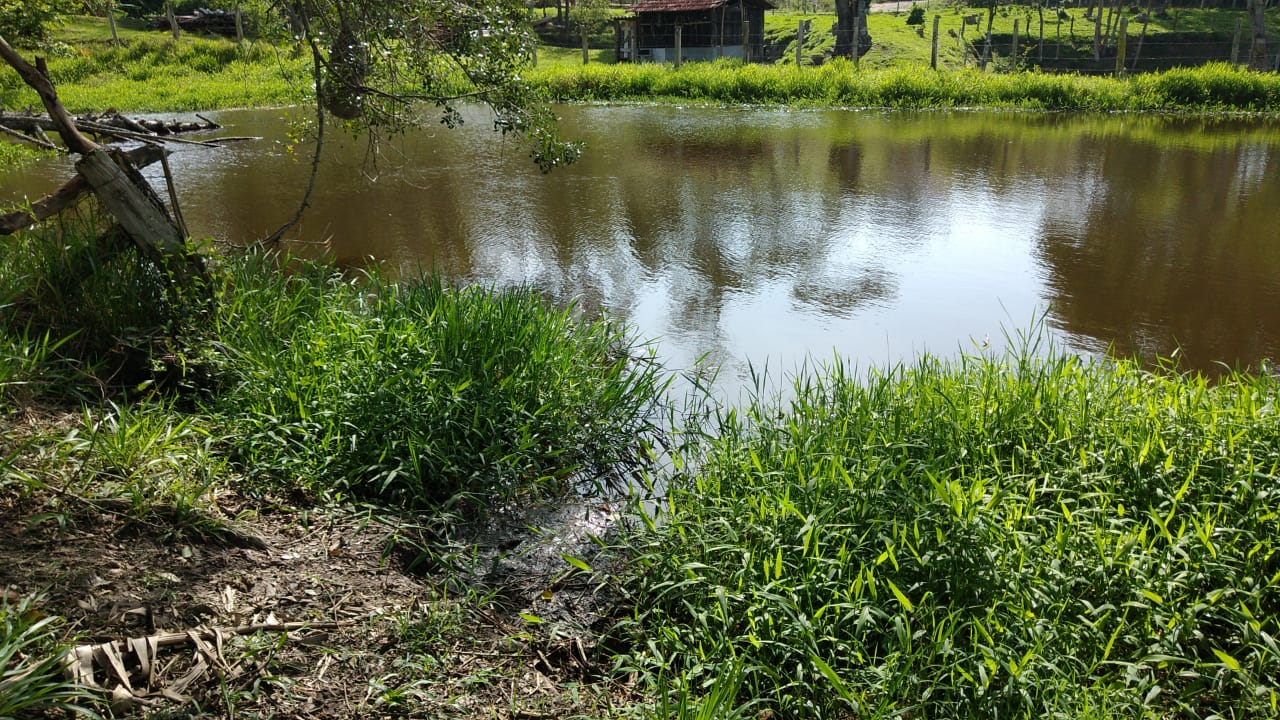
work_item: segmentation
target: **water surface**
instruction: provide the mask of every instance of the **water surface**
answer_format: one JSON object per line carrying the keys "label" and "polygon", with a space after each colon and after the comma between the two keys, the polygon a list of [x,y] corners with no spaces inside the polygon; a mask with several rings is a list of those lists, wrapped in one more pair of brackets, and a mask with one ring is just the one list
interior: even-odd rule
{"label": "water surface", "polygon": [[[1183,367],[1211,370],[1280,356],[1280,125],[1274,121],[976,112],[800,111],[653,106],[558,108],[564,132],[589,145],[581,163],[542,176],[517,142],[499,138],[484,115],[474,111],[461,129],[429,128],[375,147],[332,131],[316,195],[297,236],[299,252],[327,252],[349,265],[375,259],[400,272],[434,268],[451,277],[505,285],[525,283],[628,320],[675,367],[688,367],[703,355],[725,365],[721,385],[732,393],[752,365],[786,372],[808,358],[829,359],[833,352],[864,367],[896,362],[920,354],[1004,347],[1004,332],[1025,330],[1040,316],[1057,340],[1080,352],[1156,357],[1179,353]],[[288,110],[220,112],[227,133],[264,138],[220,150],[180,147],[172,159],[191,232],[241,244],[263,237],[293,213],[309,171],[309,147],[288,147]],[[68,171],[57,162],[0,178],[0,203],[50,190]]]}

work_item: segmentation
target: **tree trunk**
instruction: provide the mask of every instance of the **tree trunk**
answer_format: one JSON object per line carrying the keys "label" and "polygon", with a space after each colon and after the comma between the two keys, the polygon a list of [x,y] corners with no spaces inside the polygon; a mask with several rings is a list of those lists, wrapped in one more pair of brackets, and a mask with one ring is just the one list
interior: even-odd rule
{"label": "tree trunk", "polygon": [[[30,208],[13,211],[0,216],[0,235],[9,235],[43,221],[59,213],[76,204],[91,188],[86,179],[78,174],[56,191],[31,203]],[[159,161],[162,153],[167,151],[154,145],[142,145],[128,152],[130,161],[140,168]]]}
{"label": "tree trunk", "polygon": [[854,3],[860,0],[835,0],[835,5],[837,17],[835,46],[834,53],[836,57],[851,57],[853,52],[853,38],[855,30],[855,12]]}
{"label": "tree trunk", "polygon": [[1250,69],[1264,71],[1269,69],[1266,31],[1265,22],[1265,0],[1249,0],[1249,15],[1251,20],[1253,32],[1249,64]]}

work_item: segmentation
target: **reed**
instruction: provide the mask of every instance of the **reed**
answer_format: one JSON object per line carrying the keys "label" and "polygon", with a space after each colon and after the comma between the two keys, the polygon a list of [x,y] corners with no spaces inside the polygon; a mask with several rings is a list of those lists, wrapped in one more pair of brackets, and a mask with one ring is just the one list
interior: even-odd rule
{"label": "reed", "polygon": [[838,361],[796,374],[789,400],[761,396],[687,429],[704,438],[682,450],[666,496],[625,543],[631,550],[635,616],[622,627],[635,632],[632,650],[617,657],[618,667],[644,678],[678,677],[695,693],[728,672],[741,676],[741,697],[784,717],[1063,717],[1278,716],[1280,605],[1280,430],[1276,407],[1279,388],[1271,375],[1230,375],[1211,385],[1204,378],[1143,370],[1128,362],[1092,362],[1032,344],[1010,358],[968,356],[948,363],[934,358],[858,375]]}

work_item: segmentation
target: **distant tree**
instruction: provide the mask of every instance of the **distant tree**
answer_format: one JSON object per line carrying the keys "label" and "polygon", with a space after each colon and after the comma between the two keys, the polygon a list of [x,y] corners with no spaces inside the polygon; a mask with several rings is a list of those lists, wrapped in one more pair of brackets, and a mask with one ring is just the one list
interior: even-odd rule
{"label": "distant tree", "polygon": [[590,34],[598,32],[605,28],[613,17],[608,0],[576,0],[573,16],[575,22],[580,29]]}
{"label": "distant tree", "polygon": [[0,36],[18,39],[23,45],[33,47],[46,42],[55,28],[64,22],[66,18],[79,4],[68,0],[0,0]]}

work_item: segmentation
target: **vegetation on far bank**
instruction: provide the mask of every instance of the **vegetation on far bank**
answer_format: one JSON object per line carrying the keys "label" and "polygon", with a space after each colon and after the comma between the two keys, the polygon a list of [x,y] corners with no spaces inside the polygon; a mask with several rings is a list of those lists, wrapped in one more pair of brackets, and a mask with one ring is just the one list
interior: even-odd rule
{"label": "vegetation on far bank", "polygon": [[1217,112],[1221,111],[1280,112],[1280,76],[1251,72],[1220,64],[1119,78],[1034,73],[992,74],[973,69],[950,72],[934,72],[911,67],[877,70],[856,70],[851,63],[840,59],[817,68],[750,65],[735,63],[687,64],[678,69],[661,65],[590,65],[574,68],[557,67],[531,76],[556,101],[631,101],[661,98],[708,103],[771,104],[814,107],[878,107],[905,108],[1008,107],[1049,110]]}
{"label": "vegetation on far bank", "polygon": [[[1149,110],[1182,109],[1196,111],[1227,109],[1274,111],[1280,102],[1273,75],[1246,72],[1222,64],[1114,79],[1070,74],[982,73],[958,56],[943,55],[944,72],[921,72],[919,65],[928,61],[927,48],[923,56],[915,45],[886,41],[859,63],[835,62],[819,67],[794,67],[794,51],[784,52],[778,65],[744,65],[735,62],[689,63],[680,69],[658,64],[613,64],[610,49],[591,50],[592,62],[583,67],[579,48],[542,47],[537,66],[528,70],[529,79],[555,100],[631,100],[664,97],[711,102],[890,107],[1015,106],[1058,109]],[[199,110],[298,103],[310,93],[309,57],[295,44],[276,45],[263,41],[240,45],[225,39],[184,36],[176,42],[163,33],[124,29],[120,46],[112,45],[101,18],[79,17],[60,32],[64,50],[49,59],[50,71],[64,102],[72,112],[98,111],[109,107],[123,111]],[[11,109],[38,106],[36,96],[11,72],[0,74],[0,106]],[[871,14],[872,33],[892,37],[889,27],[903,24],[900,15]],[[771,26],[792,28],[800,17],[815,19],[813,36],[821,36],[821,16],[773,15]],[[996,28],[1012,23],[1006,12],[997,17]],[[1185,17],[1178,26],[1209,25]],[[942,15],[960,17],[960,8],[948,8]],[[1187,17],[1194,11],[1176,10]]]}

